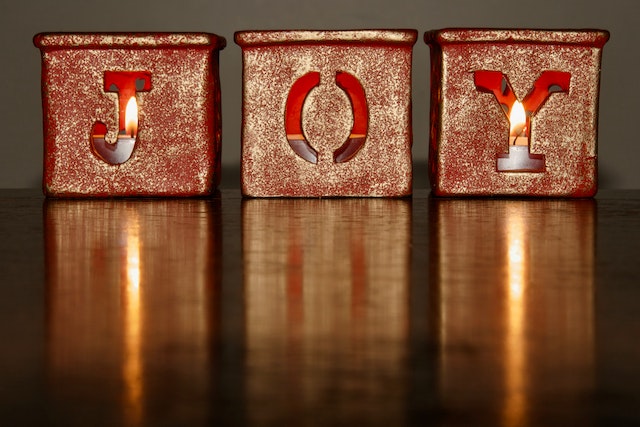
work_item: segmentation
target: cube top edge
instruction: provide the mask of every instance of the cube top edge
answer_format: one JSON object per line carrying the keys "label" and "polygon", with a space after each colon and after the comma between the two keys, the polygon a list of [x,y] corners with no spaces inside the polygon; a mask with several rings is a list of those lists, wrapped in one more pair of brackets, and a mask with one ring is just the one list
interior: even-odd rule
{"label": "cube top edge", "polygon": [[417,39],[418,31],[411,29],[377,29],[375,30],[291,30],[279,31],[275,30],[253,31],[237,31],[234,36],[235,42],[242,47],[250,47],[280,44],[316,44],[320,43],[337,44],[371,44],[414,45]]}
{"label": "cube top edge", "polygon": [[40,33],[35,35],[33,41],[35,46],[42,50],[65,49],[84,49],[93,48],[97,49],[128,48],[186,48],[223,49],[226,45],[226,38],[210,33],[174,33],[165,32],[147,33],[111,33],[107,32],[101,33],[60,33]]}
{"label": "cube top edge", "polygon": [[568,44],[601,47],[608,41],[610,34],[607,30],[593,29],[563,29],[559,30],[541,29],[501,29],[479,28],[475,29],[467,28],[448,28],[444,29],[427,31],[424,35],[424,41],[430,45],[442,45],[466,43],[522,43],[545,44]]}

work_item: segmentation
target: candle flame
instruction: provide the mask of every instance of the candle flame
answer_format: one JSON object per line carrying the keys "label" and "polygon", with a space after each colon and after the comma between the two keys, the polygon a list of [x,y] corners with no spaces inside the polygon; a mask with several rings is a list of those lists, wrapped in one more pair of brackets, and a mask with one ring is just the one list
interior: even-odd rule
{"label": "candle flame", "polygon": [[510,124],[510,135],[516,137],[521,136],[525,128],[526,124],[526,114],[522,103],[516,100],[512,107],[509,118]]}
{"label": "candle flame", "polygon": [[126,107],[125,114],[125,132],[133,138],[135,138],[137,134],[138,122],[138,109],[136,99],[133,95],[129,100]]}

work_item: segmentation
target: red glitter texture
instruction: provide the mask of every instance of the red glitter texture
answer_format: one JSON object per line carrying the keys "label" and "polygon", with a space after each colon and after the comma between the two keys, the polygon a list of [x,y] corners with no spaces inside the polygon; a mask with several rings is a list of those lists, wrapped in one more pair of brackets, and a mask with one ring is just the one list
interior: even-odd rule
{"label": "red glitter texture", "polygon": [[[212,194],[220,180],[220,92],[218,66],[218,53],[226,45],[223,38],[207,33],[123,33],[79,34],[37,34],[33,41],[42,52],[42,87],[44,134],[44,165],[43,188],[46,196],[63,197],[159,196],[198,196]],[[118,94],[105,89],[106,72],[141,72],[150,74],[151,84],[136,93],[139,114],[137,140],[131,157],[122,164],[110,164],[93,152],[91,145],[92,126],[97,122],[105,123],[107,131],[106,140],[115,141],[120,125]]]}
{"label": "red glitter texture", "polygon": [[413,30],[360,30],[352,31],[248,31],[235,33],[235,41],[243,48],[242,195],[256,197],[346,197],[350,196],[397,197],[410,195],[412,190],[411,140],[411,71],[412,49],[418,34]]}
{"label": "red glitter texture", "polygon": [[[494,195],[580,197],[591,197],[597,192],[597,115],[601,56],[602,48],[608,39],[608,32],[597,30],[561,31],[530,30],[445,29],[425,33],[425,40],[431,47],[431,125],[429,159],[430,178],[433,194],[440,196],[490,196]],[[542,74],[548,71],[570,73],[569,91],[554,91],[527,121],[530,154],[544,156],[546,166],[542,172],[497,171],[496,159],[509,153],[509,121],[495,95],[479,88],[474,83],[475,71],[496,71],[504,74],[518,100],[522,101],[531,93]],[[546,96],[548,87],[538,91]]]}

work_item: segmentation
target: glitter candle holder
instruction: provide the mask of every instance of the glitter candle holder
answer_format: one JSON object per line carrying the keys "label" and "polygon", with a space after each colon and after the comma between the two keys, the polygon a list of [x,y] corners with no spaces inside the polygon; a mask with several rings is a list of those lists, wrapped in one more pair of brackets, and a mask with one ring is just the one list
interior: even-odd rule
{"label": "glitter candle holder", "polygon": [[223,38],[207,33],[101,34],[60,34],[37,34],[33,41],[42,53],[42,85],[44,136],[44,168],[43,185],[46,196],[68,197],[149,196],[198,196],[212,194],[220,180],[220,93],[218,69],[218,54],[226,46]]}
{"label": "glitter candle holder", "polygon": [[411,137],[411,71],[412,49],[418,34],[413,30],[362,30],[358,31],[248,31],[235,33],[235,42],[243,48],[242,190],[244,196],[265,197],[408,196],[412,192]]}
{"label": "glitter candle holder", "polygon": [[597,117],[601,56],[602,49],[609,36],[608,32],[596,30],[564,31],[453,29],[426,32],[425,41],[431,46],[431,131],[429,157],[430,178],[433,194],[441,196],[478,196],[501,195],[578,197],[591,197],[597,192]]}

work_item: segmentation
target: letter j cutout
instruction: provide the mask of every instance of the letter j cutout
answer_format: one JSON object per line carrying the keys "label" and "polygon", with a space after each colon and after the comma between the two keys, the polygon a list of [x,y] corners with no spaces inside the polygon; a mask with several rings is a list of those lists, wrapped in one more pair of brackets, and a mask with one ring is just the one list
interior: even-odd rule
{"label": "letter j cutout", "polygon": [[571,74],[567,72],[553,71],[544,71],[535,82],[532,89],[521,102],[517,98],[506,76],[502,72],[481,70],[474,72],[474,82],[477,89],[483,92],[493,93],[506,115],[510,123],[509,154],[498,154],[497,163],[497,171],[502,172],[545,172],[545,156],[541,154],[530,154],[530,138],[531,120],[553,92],[569,92]]}
{"label": "letter j cutout", "polygon": [[91,146],[94,153],[105,162],[116,165],[126,162],[131,156],[135,147],[138,131],[138,113],[136,93],[151,90],[151,73],[147,71],[105,71],[104,76],[104,91],[118,93],[118,132],[116,141],[108,141],[106,136],[107,130],[106,125],[100,121],[94,123],[91,133]]}

